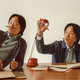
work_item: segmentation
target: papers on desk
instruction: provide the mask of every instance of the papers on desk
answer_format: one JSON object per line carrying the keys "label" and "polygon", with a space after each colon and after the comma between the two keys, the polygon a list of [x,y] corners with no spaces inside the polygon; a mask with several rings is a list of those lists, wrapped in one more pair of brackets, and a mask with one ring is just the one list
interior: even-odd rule
{"label": "papers on desk", "polygon": [[13,71],[13,72],[9,70],[3,70],[5,71],[0,71],[0,79],[5,78],[26,78],[26,76],[22,73],[18,71]]}
{"label": "papers on desk", "polygon": [[59,72],[68,72],[72,70],[74,68],[80,68],[80,63],[71,63],[73,64],[60,65],[39,65],[36,67],[30,69],[37,70],[51,70]]}
{"label": "papers on desk", "polygon": [[9,70],[5,71],[0,71],[0,79],[3,78],[11,78],[16,76]]}
{"label": "papers on desk", "polygon": [[47,70],[48,69],[48,65],[39,65],[33,68],[30,69],[34,70]]}

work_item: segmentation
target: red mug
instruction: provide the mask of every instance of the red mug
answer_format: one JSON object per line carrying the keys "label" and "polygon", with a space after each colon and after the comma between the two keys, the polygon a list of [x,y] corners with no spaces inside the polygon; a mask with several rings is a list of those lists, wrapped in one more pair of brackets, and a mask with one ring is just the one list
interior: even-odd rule
{"label": "red mug", "polygon": [[50,22],[46,19],[41,19],[41,21],[40,19],[41,23],[48,23]]}
{"label": "red mug", "polygon": [[28,61],[27,66],[30,67],[34,67],[38,65],[37,61],[39,61],[35,58],[30,58]]}
{"label": "red mug", "polygon": [[[50,22],[46,19],[40,19],[41,25],[44,24],[45,26]],[[48,27],[47,30],[49,30]]]}

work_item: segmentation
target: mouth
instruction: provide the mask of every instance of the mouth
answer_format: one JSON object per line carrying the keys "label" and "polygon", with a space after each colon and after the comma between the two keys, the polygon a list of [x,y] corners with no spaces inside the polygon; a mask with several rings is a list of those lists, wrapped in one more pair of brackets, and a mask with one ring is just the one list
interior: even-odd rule
{"label": "mouth", "polygon": [[14,29],[10,27],[9,27],[10,30]]}
{"label": "mouth", "polygon": [[65,38],[65,41],[69,41],[69,38]]}

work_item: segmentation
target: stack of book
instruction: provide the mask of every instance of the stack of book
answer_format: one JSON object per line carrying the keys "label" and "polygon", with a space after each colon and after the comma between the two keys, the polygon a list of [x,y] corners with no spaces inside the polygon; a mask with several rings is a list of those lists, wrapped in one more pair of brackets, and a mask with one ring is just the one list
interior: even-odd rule
{"label": "stack of book", "polygon": [[80,63],[71,63],[73,64],[60,65],[39,65],[36,67],[30,69],[35,70],[51,70],[59,72],[68,72],[72,70],[74,68],[80,68]]}

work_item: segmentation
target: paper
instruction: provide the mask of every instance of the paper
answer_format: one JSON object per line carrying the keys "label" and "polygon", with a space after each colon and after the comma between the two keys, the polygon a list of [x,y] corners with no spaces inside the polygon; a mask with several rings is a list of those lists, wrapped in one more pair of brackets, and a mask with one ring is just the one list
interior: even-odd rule
{"label": "paper", "polygon": [[47,70],[48,66],[49,65],[39,65],[33,68],[30,69],[37,70]]}
{"label": "paper", "polygon": [[25,76],[22,72],[17,71],[5,70],[4,71],[0,71],[0,79],[3,78],[26,78],[26,74]]}
{"label": "paper", "polygon": [[51,70],[59,72],[67,72],[71,70],[73,69],[71,68],[79,68],[80,67],[80,63],[74,63],[70,64],[60,65],[39,65],[36,67],[30,69],[37,70]]}
{"label": "paper", "polygon": [[0,71],[0,78],[11,78],[16,76],[9,70],[5,71]]}

